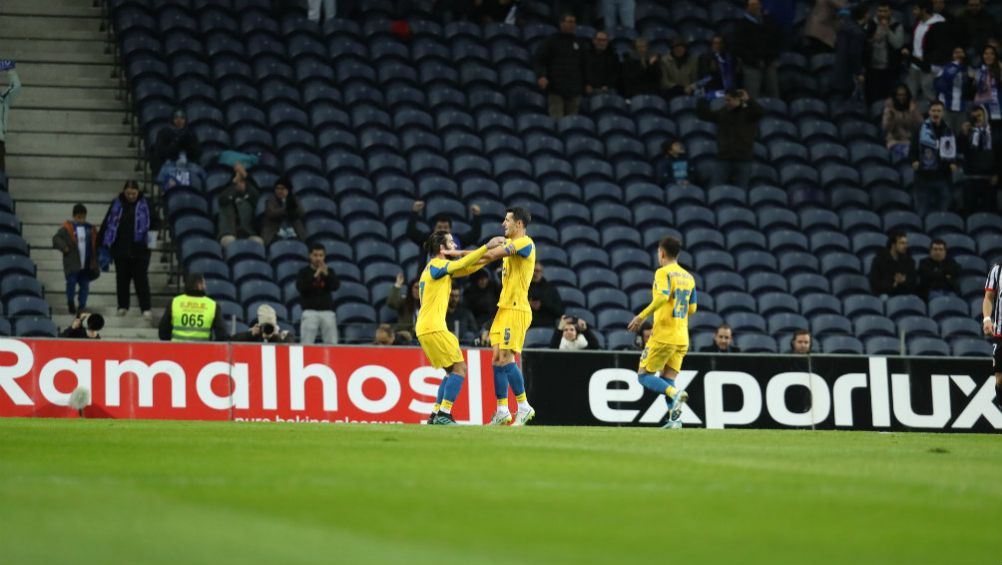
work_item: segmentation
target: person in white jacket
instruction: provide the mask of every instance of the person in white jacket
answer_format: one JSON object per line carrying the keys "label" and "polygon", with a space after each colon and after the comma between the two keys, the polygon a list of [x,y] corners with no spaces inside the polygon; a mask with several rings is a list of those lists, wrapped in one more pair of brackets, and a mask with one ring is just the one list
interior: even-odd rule
{"label": "person in white jacket", "polygon": [[11,105],[23,86],[15,69],[15,62],[11,60],[0,60],[0,72],[6,72],[8,79],[8,84],[5,88],[0,86],[0,172],[6,171],[5,157],[6,153],[6,135],[8,127],[8,118]]}

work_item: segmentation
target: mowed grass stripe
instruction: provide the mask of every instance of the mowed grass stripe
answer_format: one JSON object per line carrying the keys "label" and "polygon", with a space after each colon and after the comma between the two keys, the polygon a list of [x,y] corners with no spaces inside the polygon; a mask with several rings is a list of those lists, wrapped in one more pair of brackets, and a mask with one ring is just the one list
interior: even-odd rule
{"label": "mowed grass stripe", "polygon": [[1002,451],[998,436],[787,431],[527,427],[521,429],[461,427],[0,419],[0,563],[215,563],[437,563],[476,564],[669,562],[674,563],[987,563],[1002,555],[1002,536],[996,535],[1002,516]]}

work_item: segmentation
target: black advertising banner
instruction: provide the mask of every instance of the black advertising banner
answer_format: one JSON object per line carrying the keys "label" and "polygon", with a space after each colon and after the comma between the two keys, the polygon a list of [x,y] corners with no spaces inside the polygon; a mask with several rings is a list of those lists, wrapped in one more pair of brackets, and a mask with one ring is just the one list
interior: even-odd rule
{"label": "black advertising banner", "polygon": [[[686,356],[677,384],[691,393],[681,420],[685,426],[716,428],[796,428],[917,431],[986,432],[1002,431],[1002,412],[993,403],[995,395],[991,359],[840,356],[834,355],[798,356],[789,355],[693,354]],[[608,425],[641,426],[660,425],[668,411],[663,397],[643,389],[636,377],[639,352],[593,352],[528,351],[523,354],[523,368],[530,400],[537,411],[535,425]]]}

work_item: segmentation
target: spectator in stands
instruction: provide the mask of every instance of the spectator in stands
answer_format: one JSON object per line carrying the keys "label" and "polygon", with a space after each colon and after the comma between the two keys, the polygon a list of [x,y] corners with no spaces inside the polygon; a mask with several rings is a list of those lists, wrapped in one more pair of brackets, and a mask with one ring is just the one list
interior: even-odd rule
{"label": "spectator in stands", "polygon": [[865,82],[868,104],[891,97],[900,79],[901,69],[900,49],[905,45],[904,27],[894,19],[890,1],[884,0],[877,5],[875,16],[866,23],[865,30],[869,57],[865,78]]}
{"label": "spectator in stands", "polygon": [[159,172],[155,181],[166,192],[177,186],[181,186],[196,187],[200,190],[204,188],[206,179],[206,172],[201,166],[196,163],[188,161],[185,155],[181,155],[175,160],[169,160],[164,163]]}
{"label": "spectator in stands", "polygon": [[783,39],[779,29],[763,12],[760,0],[748,0],[744,17],[736,24],[735,35],[735,49],[742,64],[744,88],[752,97],[779,97],[778,74],[778,60],[782,45]]}
{"label": "spectator in stands", "polygon": [[805,329],[795,330],[790,342],[791,353],[796,354],[809,354],[811,351],[813,343],[811,332]]}
{"label": "spectator in stands", "polygon": [[500,295],[500,289],[498,285],[492,278],[488,270],[482,269],[470,276],[470,280],[463,297],[464,304],[473,314],[479,326],[492,321],[497,309],[497,305]]}
{"label": "spectator in stands", "polygon": [[292,194],[292,181],[286,177],[281,177],[276,181],[273,192],[266,202],[264,215],[262,221],[261,238],[266,246],[276,239],[297,239],[305,242],[306,231],[302,221],[305,211],[298,198]]}
{"label": "spectator in stands", "polygon": [[254,225],[255,221],[256,207],[260,192],[258,186],[248,174],[242,162],[237,161],[233,166],[234,176],[230,184],[218,197],[219,210],[218,219],[218,227],[220,243],[224,248],[237,239],[249,239],[264,244],[263,239],[258,235]]}
{"label": "spectator in stands", "polygon": [[838,12],[847,7],[849,2],[845,0],[815,0],[813,7],[804,24],[804,32],[808,54],[832,53],[835,47]]}
{"label": "spectator in stands", "polygon": [[959,296],[959,281],[961,274],[961,267],[954,259],[947,256],[947,246],[944,240],[938,239],[932,239],[929,250],[929,256],[920,261],[918,267],[918,293],[927,300],[943,296]]}
{"label": "spectator in stands", "polygon": [[648,320],[643,323],[637,333],[634,345],[634,349],[641,351],[645,349],[653,331],[653,327],[652,322]]}
{"label": "spectator in stands", "polygon": [[665,187],[674,184],[687,185],[693,177],[691,163],[687,157],[684,145],[680,140],[666,140],[661,144],[662,154],[655,164],[655,178],[660,186]]}
{"label": "spectator in stands", "polygon": [[602,14],[604,21],[605,29],[611,31],[617,26],[621,26],[630,29],[635,29],[635,22],[636,0],[602,0]]}
{"label": "spectator in stands", "polygon": [[715,123],[717,127],[717,160],[710,175],[710,186],[732,183],[746,189],[749,188],[754,164],[754,143],[757,133],[757,124],[764,114],[764,109],[743,90],[727,92],[724,97],[725,107],[716,111],[710,111],[708,102],[704,99],[698,100],[697,115],[700,119]]}
{"label": "spectator in stands", "polygon": [[[836,46],[832,85],[835,96],[843,100],[857,100],[862,104],[865,97],[863,89],[865,81],[865,58],[866,36],[864,26],[868,19],[868,10],[865,4],[858,4],[852,7],[849,18],[842,21],[839,27],[836,37]],[[853,95],[859,93],[858,97]]]}
{"label": "spectator in stands", "polygon": [[305,345],[313,345],[319,335],[323,344],[338,344],[338,332],[334,301],[332,295],[340,286],[340,281],[336,274],[326,265],[326,252],[323,244],[315,243],[310,246],[309,264],[301,269],[296,280],[296,287],[299,294],[302,311],[301,324],[301,343]]}
{"label": "spectator in stands", "polygon": [[531,327],[552,327],[564,310],[563,302],[555,285],[545,279],[543,274],[544,270],[542,261],[537,260],[535,264],[532,278],[528,290],[528,298],[532,314]]}
{"label": "spectator in stands", "polygon": [[235,334],[231,337],[231,341],[244,342],[271,343],[294,343],[293,337],[288,331],[280,329],[277,319],[277,314],[274,308],[267,304],[260,304],[257,309],[257,315],[255,323],[246,331]]}
{"label": "spectator in stands", "polygon": [[961,135],[958,140],[958,149],[962,152],[964,177],[963,202],[963,210],[965,214],[972,214],[978,211],[990,211],[998,209],[999,165],[996,161],[993,134],[987,119],[988,111],[984,106],[976,106],[971,110],[970,121],[961,125]]}
{"label": "spectator in stands", "polygon": [[446,324],[450,331],[454,331],[456,336],[461,340],[466,341],[466,337],[477,332],[479,326],[473,314],[462,302],[462,292],[458,287],[452,287],[446,313]]}
{"label": "spectator in stands", "polygon": [[624,97],[630,97],[642,94],[658,94],[660,87],[660,56],[656,53],[649,52],[649,44],[647,39],[639,36],[634,42],[634,48],[624,59],[622,67],[621,86],[621,91]]}
{"label": "spectator in stands", "polygon": [[575,16],[566,14],[561,17],[560,31],[543,40],[535,55],[534,69],[538,77],[538,85],[547,94],[548,112],[553,119],[559,119],[566,115],[576,115],[579,111],[581,97],[585,88],[587,46],[583,40],[575,35],[577,23]]}
{"label": "spectator in stands", "polygon": [[[427,207],[425,201],[419,200],[414,202],[411,215],[406,226],[406,235],[410,240],[423,249],[430,235],[439,231],[447,232],[452,234],[458,249],[466,248],[476,244],[479,240],[481,229],[481,208],[473,203],[469,208],[471,216],[470,229],[463,235],[452,233],[453,222],[448,216],[439,215],[432,219],[432,231],[425,233],[418,227],[421,212]],[[428,260],[428,256],[422,255],[418,270],[423,270],[425,264]]]}
{"label": "spectator in stands", "polygon": [[22,86],[18,74],[15,69],[16,64],[12,59],[0,60],[0,72],[6,72],[8,79],[8,86],[0,92],[0,172],[6,171],[5,157],[6,155],[6,137],[8,126],[8,118],[11,106],[13,102],[21,90]]}
{"label": "spectator in stands", "polygon": [[183,108],[178,107],[173,111],[170,124],[159,131],[153,144],[150,148],[151,169],[155,175],[159,175],[162,167],[168,161],[174,161],[183,156],[186,161],[198,162],[201,154],[197,138],[192,130],[187,127],[187,117]]}
{"label": "spectator in stands", "polygon": [[70,326],[61,333],[59,337],[71,339],[100,339],[100,332],[105,325],[105,321],[102,315],[95,313],[82,313],[75,317]]}
{"label": "spectator in stands", "polygon": [[953,132],[943,120],[944,108],[942,102],[934,101],[930,106],[927,118],[912,138],[909,155],[915,174],[913,185],[913,195],[916,211],[922,218],[930,211],[945,211],[949,209],[952,196],[952,176],[956,169],[956,142]]}
{"label": "spectator in stands", "polygon": [[[940,59],[940,54],[944,49],[944,43],[948,42],[948,33],[944,26],[945,20],[941,15],[934,13],[931,0],[919,0],[913,11],[918,22],[913,32],[911,45],[902,49],[901,54],[909,64],[906,82],[915,99],[923,101],[935,99],[936,95],[933,85],[934,72],[933,65],[937,63],[945,63],[950,51]],[[952,49],[952,44],[945,48]]]}
{"label": "spectator in stands", "polygon": [[882,125],[885,135],[885,142],[890,154],[892,162],[896,162],[907,159],[910,152],[911,140],[922,123],[922,118],[907,86],[899,83],[895,91],[894,97],[886,100],[882,118]]}
{"label": "spectator in stands", "polygon": [[690,54],[688,43],[682,38],[676,38],[673,42],[671,50],[669,54],[661,58],[661,65],[660,74],[662,95],[669,99],[681,95],[691,95],[695,90],[698,77],[698,60],[696,56]]}
{"label": "spectator in stands", "polygon": [[716,330],[713,339],[713,343],[698,350],[703,353],[727,353],[740,352],[740,349],[733,343],[733,332],[731,327],[727,324],[721,324]]}
{"label": "spectator in stands", "polygon": [[589,94],[597,92],[615,92],[619,86],[621,70],[621,62],[616,52],[609,47],[609,33],[601,30],[596,32],[592,44],[592,48],[587,57],[587,69],[586,92]]}
{"label": "spectator in stands", "polygon": [[[53,247],[63,253],[63,266],[66,283],[67,306],[70,314],[76,314],[78,305],[82,311],[86,306],[89,290],[90,281],[96,279],[100,274],[97,256],[97,230],[86,221],[87,209],[81,202],[72,208],[72,219],[65,222],[52,238]],[[79,286],[79,301],[76,292],[77,286]]]}
{"label": "spectator in stands", "polygon": [[994,38],[1002,37],[1002,33],[999,29],[999,23],[995,20],[994,16],[983,9],[983,0],[967,0],[965,7],[956,18],[956,24],[966,40],[966,44],[978,47],[986,45]]}
{"label": "spectator in stands", "polygon": [[716,35],[711,39],[709,52],[699,56],[698,75],[699,79],[697,83],[707,93],[720,93],[737,88],[741,78],[740,66],[739,62],[729,50],[725,40],[721,35]]}
{"label": "spectator in stands", "polygon": [[206,295],[206,286],[203,274],[191,272],[184,276],[184,292],[171,300],[164,312],[159,324],[159,338],[163,341],[226,341],[228,336],[223,318],[214,300]]}
{"label": "spectator in stands", "polygon": [[408,345],[411,341],[411,336],[407,332],[397,331],[389,324],[380,324],[375,331],[373,345],[392,346],[397,346]]}
{"label": "spectator in stands", "polygon": [[[974,84],[973,104],[981,105],[987,110],[987,118],[990,125],[994,139],[1002,139],[1002,95],[1002,60],[999,59],[997,46],[987,45],[982,51],[982,63],[975,71],[973,80]],[[993,143],[997,163],[1002,163],[1002,143]]]}
{"label": "spectator in stands", "polygon": [[914,294],[916,286],[916,274],[915,263],[909,254],[907,236],[903,231],[892,231],[888,235],[886,248],[878,251],[872,261],[869,277],[872,293],[883,298],[894,295]]}
{"label": "spectator in stands", "polygon": [[148,272],[151,255],[151,247],[155,247],[160,220],[158,215],[140,191],[138,183],[134,180],[127,180],[121,193],[111,203],[100,228],[98,239],[100,248],[98,252],[102,270],[107,270],[106,266],[113,259],[116,271],[116,290],[119,316],[125,316],[130,306],[129,284],[134,284],[142,316],[148,320],[152,320],[151,299]]}
{"label": "spectator in stands", "polygon": [[420,304],[420,287],[418,278],[413,279],[408,285],[409,291],[404,291],[403,287],[405,280],[405,276],[402,272],[397,275],[394,286],[390,290],[387,300],[386,305],[397,312],[397,321],[393,328],[397,331],[406,331],[413,335],[417,312]]}
{"label": "spectator in stands", "polygon": [[934,88],[938,94],[938,100],[944,104],[944,120],[953,132],[958,132],[964,120],[965,98],[971,82],[967,66],[965,63],[966,53],[962,47],[954,47],[953,52],[953,59],[945,65],[940,73],[934,80]]}
{"label": "spectator in stands", "polygon": [[550,348],[562,350],[592,350],[599,349],[599,343],[597,337],[587,324],[585,320],[568,315],[562,315],[550,341]]}
{"label": "spectator in stands", "polygon": [[308,19],[314,22],[320,22],[321,14],[325,20],[329,20],[335,18],[337,14],[337,0],[307,0],[307,5],[308,9],[307,14]]}

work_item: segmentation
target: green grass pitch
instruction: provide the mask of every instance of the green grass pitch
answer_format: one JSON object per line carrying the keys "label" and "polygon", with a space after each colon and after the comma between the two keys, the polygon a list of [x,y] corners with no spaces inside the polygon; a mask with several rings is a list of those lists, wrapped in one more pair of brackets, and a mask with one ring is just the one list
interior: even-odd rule
{"label": "green grass pitch", "polygon": [[0,563],[6,564],[364,564],[749,564],[1002,564],[1002,442],[998,436],[789,431],[685,430],[532,427],[522,428],[210,423],[0,419]]}

